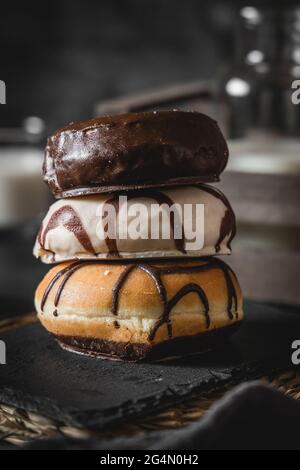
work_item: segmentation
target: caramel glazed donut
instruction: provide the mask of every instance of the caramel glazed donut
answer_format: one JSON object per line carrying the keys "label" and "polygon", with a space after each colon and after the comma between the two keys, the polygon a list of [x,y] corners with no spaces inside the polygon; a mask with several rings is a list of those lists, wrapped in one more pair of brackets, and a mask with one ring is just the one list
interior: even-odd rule
{"label": "caramel glazed donut", "polygon": [[35,303],[39,318],[44,327],[56,337],[63,348],[81,353],[130,360],[171,356],[209,349],[220,344],[220,340],[230,335],[241,321],[243,316],[241,291],[235,274],[225,263],[216,258],[202,258],[198,260],[170,260],[147,263],[139,262],[126,262],[80,261],[66,262],[55,266],[46,275],[37,288],[35,299]]}

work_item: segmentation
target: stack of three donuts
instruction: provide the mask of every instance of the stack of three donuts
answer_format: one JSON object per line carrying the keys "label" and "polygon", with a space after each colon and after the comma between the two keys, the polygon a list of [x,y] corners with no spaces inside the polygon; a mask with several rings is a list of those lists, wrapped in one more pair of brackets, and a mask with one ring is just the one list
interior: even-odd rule
{"label": "stack of three donuts", "polygon": [[[227,199],[220,191],[207,184],[217,180],[227,163],[228,153],[226,143],[215,121],[199,113],[173,111],[131,114],[101,118],[70,125],[58,131],[48,141],[45,154],[44,177],[57,200],[50,208],[43,222],[34,247],[34,254],[46,263],[58,263],[48,273],[37,288],[35,301],[40,321],[58,340],[62,347],[79,353],[131,360],[184,354],[209,349],[218,345],[236,329],[242,319],[242,295],[236,276],[226,264],[214,256],[229,254],[235,231],[235,216]],[[116,219],[120,219],[120,196],[126,196],[127,213],[139,202],[148,210],[139,215],[139,237],[131,237],[129,227],[123,228],[123,236],[116,230],[113,237],[106,235],[104,218],[109,208],[115,208]],[[160,212],[153,214],[150,207],[154,202],[160,207],[184,209],[185,204],[203,207],[203,224],[197,225],[197,213],[189,212],[190,226],[203,235],[198,245],[190,242],[183,226],[179,239],[175,235],[176,222],[173,217],[164,218]],[[153,227],[157,228],[156,237],[151,236]]]}

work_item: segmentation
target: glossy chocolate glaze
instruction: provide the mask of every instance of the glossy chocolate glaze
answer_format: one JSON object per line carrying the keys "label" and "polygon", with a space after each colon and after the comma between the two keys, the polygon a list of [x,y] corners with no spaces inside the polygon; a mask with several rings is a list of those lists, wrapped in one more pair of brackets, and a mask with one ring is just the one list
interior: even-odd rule
{"label": "glossy chocolate glaze", "polygon": [[[189,283],[182,287],[172,298],[168,300],[165,287],[162,278],[163,275],[183,274],[207,271],[214,268],[220,269],[223,273],[227,288],[227,311],[229,319],[233,320],[233,308],[238,319],[237,304],[237,296],[232,277],[236,276],[228,265],[216,258],[203,258],[199,261],[199,265],[186,266],[162,265],[157,266],[155,263],[147,264],[141,263],[125,264],[124,268],[112,289],[112,299],[111,310],[114,315],[118,316],[119,298],[123,287],[131,273],[136,269],[140,269],[149,275],[155,285],[163,307],[163,311],[161,316],[157,321],[149,335],[149,341],[153,341],[157,331],[163,324],[167,325],[169,338],[172,338],[172,327],[170,319],[170,313],[174,306],[186,295],[191,292],[196,292],[203,304],[207,330],[210,326],[209,307],[208,300],[205,291],[197,284],[193,283]],[[100,261],[89,261],[83,262],[79,261],[69,265],[54,276],[45,290],[41,303],[41,312],[43,310],[49,294],[51,290],[62,276],[62,280],[56,292],[54,303],[56,314],[60,298],[67,283],[71,276],[79,269],[83,267]]]}
{"label": "glossy chocolate glaze", "polygon": [[224,170],[228,157],[228,149],[224,138],[216,122],[207,116],[196,112],[170,111],[134,113],[112,116],[105,116],[78,123],[72,123],[56,132],[47,142],[43,168],[44,178],[53,193],[57,198],[124,190],[206,182],[218,181],[220,173]]}

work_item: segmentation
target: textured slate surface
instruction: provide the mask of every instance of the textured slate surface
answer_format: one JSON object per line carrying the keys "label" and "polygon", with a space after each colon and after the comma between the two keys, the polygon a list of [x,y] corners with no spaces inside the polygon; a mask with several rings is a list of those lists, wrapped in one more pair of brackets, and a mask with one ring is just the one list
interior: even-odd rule
{"label": "textured slate surface", "polygon": [[236,383],[243,380],[257,377],[261,373],[291,367],[291,342],[300,336],[300,315],[287,309],[269,307],[248,302],[246,306],[246,321],[239,331],[222,349],[205,354],[156,364],[112,362],[100,359],[92,359],[62,351],[52,337],[46,333],[38,323],[1,334],[7,346],[7,365],[0,367],[0,402],[11,404],[45,415],[70,424],[100,429],[114,425],[131,417],[146,415],[187,398],[192,392],[203,392],[211,388],[215,389],[229,382]]}

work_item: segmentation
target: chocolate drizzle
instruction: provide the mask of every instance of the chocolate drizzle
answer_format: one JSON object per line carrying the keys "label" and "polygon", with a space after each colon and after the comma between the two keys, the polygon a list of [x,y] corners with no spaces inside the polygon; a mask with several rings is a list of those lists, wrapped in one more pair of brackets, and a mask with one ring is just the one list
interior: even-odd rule
{"label": "chocolate drizzle", "polygon": [[117,315],[119,303],[119,294],[121,289],[129,274],[135,267],[135,265],[128,265],[122,272],[115,284],[112,290],[112,301],[111,312],[115,315]]}
{"label": "chocolate drizzle", "polygon": [[[128,201],[134,199],[142,198],[146,198],[155,200],[158,205],[166,204],[170,208],[174,205],[174,201],[169,197],[165,194],[157,190],[141,190],[143,191],[135,192],[137,191],[129,192],[119,193],[113,196],[104,203],[102,213],[102,218],[104,218],[107,206],[111,205],[114,208],[116,216],[118,215],[120,207],[119,206],[119,197],[122,195],[126,196]],[[184,228],[182,224],[181,231],[182,237],[175,239],[174,235],[175,227],[175,222],[174,213],[172,210],[170,213],[170,227],[173,235],[173,239],[177,250],[184,254],[186,253],[185,246],[185,239]],[[108,250],[108,256],[115,256],[120,257],[117,246],[116,225],[116,219],[115,221],[114,232],[112,238],[106,235],[105,240]],[[107,227],[106,225],[102,228],[107,232]],[[176,206],[173,207],[176,213]]]}
{"label": "chocolate drizzle", "polygon": [[[176,206],[173,200],[168,196],[162,192],[157,190],[143,190],[136,192],[122,192],[114,195],[105,201],[102,208],[102,222],[105,235],[105,242],[108,250],[107,257],[110,258],[114,257],[118,258],[122,257],[118,251],[117,222],[117,217],[120,210],[119,201],[119,197],[123,195],[129,200],[143,198],[154,199],[159,206],[166,204],[170,209],[173,205],[175,212],[170,210],[170,230],[177,250],[182,254],[186,254],[184,225],[182,220],[181,231],[182,237],[174,239]],[[50,250],[45,248],[47,233],[61,225],[74,234],[85,250],[97,257],[88,234],[85,229],[79,216],[73,208],[69,205],[64,205],[53,213],[45,227],[42,225],[37,239],[44,250],[52,253],[55,261],[55,254]],[[215,244],[215,252],[219,253],[223,242],[227,238],[227,246],[231,250],[231,242],[235,235],[236,231],[235,215],[229,202],[225,195],[215,188],[204,184],[200,185],[195,185],[196,188],[208,193],[213,197],[220,200],[225,207],[225,213],[221,222],[218,238]],[[108,227],[104,220],[107,212],[109,214],[110,205],[114,208],[115,219],[110,228],[113,233],[108,234]],[[178,220],[180,220],[179,213]]]}
{"label": "chocolate drizzle", "polygon": [[210,194],[214,197],[222,201],[226,209],[225,213],[220,226],[219,237],[215,245],[216,254],[220,252],[221,244],[225,239],[226,237],[230,235],[227,244],[228,248],[231,249],[231,243],[236,233],[236,222],[235,215],[231,206],[228,200],[224,194],[216,188],[208,185],[203,184],[196,187]]}
{"label": "chocolate drizzle", "polygon": [[59,226],[62,226],[75,235],[76,238],[86,251],[91,253],[96,254],[89,236],[83,225],[80,217],[73,208],[69,205],[64,205],[54,212],[50,218],[45,228],[42,226],[40,231],[38,235],[38,240],[42,248],[46,251],[50,251],[45,248],[46,237],[49,231],[54,229]]}
{"label": "chocolate drizzle", "polygon": [[[192,292],[196,293],[204,306],[204,312],[207,330],[210,326],[209,307],[209,303],[205,292],[197,283],[189,283],[182,287],[172,298],[168,300],[166,290],[162,278],[163,275],[186,274],[196,272],[204,272],[214,268],[221,270],[225,279],[227,290],[227,312],[230,320],[234,319],[233,310],[235,310],[236,318],[238,318],[237,306],[238,306],[236,290],[235,289],[232,278],[236,279],[235,275],[229,266],[219,259],[215,258],[202,258],[199,265],[185,266],[159,266],[141,263],[127,264],[117,280],[112,290],[112,297],[111,312],[117,316],[119,307],[119,300],[120,294],[130,274],[136,269],[140,269],[149,275],[153,281],[155,285],[163,307],[163,312],[161,316],[157,321],[149,335],[149,340],[153,341],[158,330],[163,324],[167,325],[169,339],[172,337],[172,326],[170,318],[170,314],[174,306],[186,295]],[[43,312],[45,304],[51,290],[59,279],[63,278],[56,292],[54,303],[56,314],[59,302],[64,289],[69,279],[75,272],[83,267],[100,261],[76,261],[60,271],[52,278],[44,292],[41,303],[41,311]]]}
{"label": "chocolate drizzle", "polygon": [[210,324],[209,309],[209,305],[207,297],[205,293],[202,288],[198,285],[193,283],[189,283],[182,287],[169,301],[164,303],[164,310],[162,315],[160,319],[156,323],[149,336],[149,340],[153,340],[158,329],[165,323],[166,323],[168,330],[168,335],[171,340],[172,336],[172,326],[170,318],[170,313],[174,306],[186,295],[191,292],[197,293],[204,306],[205,311],[204,312],[206,320],[206,326],[208,330]]}
{"label": "chocolate drizzle", "polygon": [[60,271],[52,278],[44,292],[41,303],[41,311],[43,312],[45,304],[50,293],[56,282],[63,276],[65,276],[57,291],[54,302],[54,306],[57,307],[63,289],[67,281],[76,270],[81,268],[82,266],[88,264],[86,263],[82,263],[79,261],[74,263],[73,263]]}

